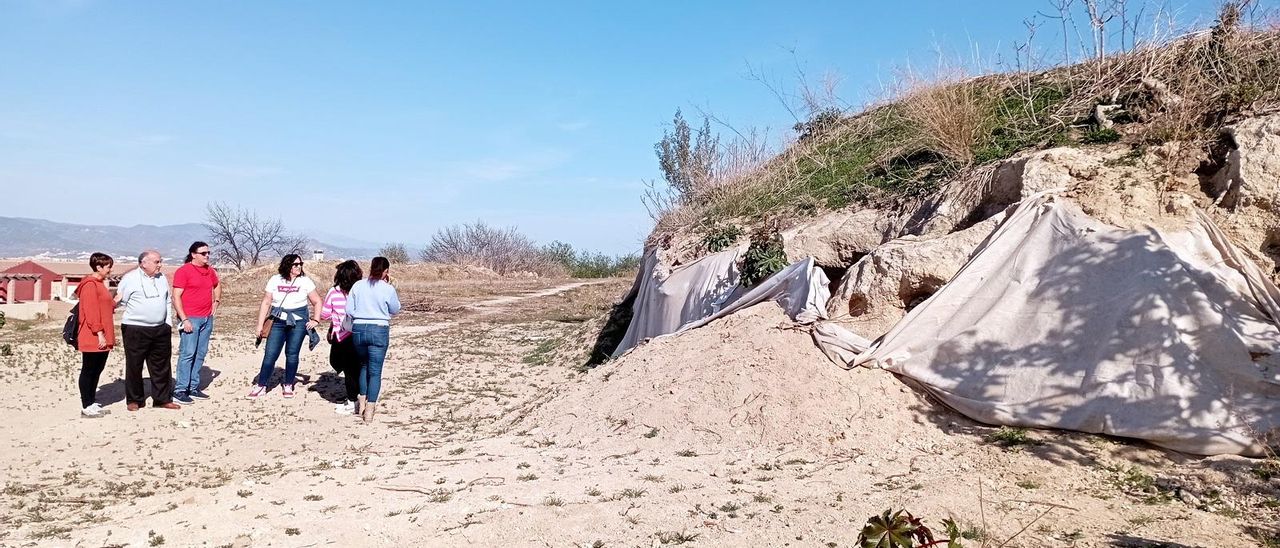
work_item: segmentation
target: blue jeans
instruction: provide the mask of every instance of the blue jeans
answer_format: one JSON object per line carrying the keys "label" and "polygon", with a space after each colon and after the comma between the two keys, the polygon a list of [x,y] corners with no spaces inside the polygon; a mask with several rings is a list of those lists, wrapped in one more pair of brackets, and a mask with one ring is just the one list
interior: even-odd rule
{"label": "blue jeans", "polygon": [[369,324],[354,324],[352,336],[361,368],[359,388],[359,394],[367,396],[367,402],[376,403],[380,390],[382,369],[389,343],[389,326]]}
{"label": "blue jeans", "polygon": [[265,342],[265,353],[258,378],[258,385],[267,386],[273,372],[277,360],[283,348],[285,355],[285,374],[282,384],[287,385],[295,384],[301,346],[307,334],[306,320],[298,320],[292,326],[283,320],[277,319],[272,322],[272,326]]}
{"label": "blue jeans", "polygon": [[187,394],[200,388],[200,372],[206,356],[212,331],[215,323],[210,315],[205,317],[187,317],[192,326],[192,332],[188,333],[183,329],[179,328],[179,356],[176,368],[176,383],[173,389],[174,394]]}

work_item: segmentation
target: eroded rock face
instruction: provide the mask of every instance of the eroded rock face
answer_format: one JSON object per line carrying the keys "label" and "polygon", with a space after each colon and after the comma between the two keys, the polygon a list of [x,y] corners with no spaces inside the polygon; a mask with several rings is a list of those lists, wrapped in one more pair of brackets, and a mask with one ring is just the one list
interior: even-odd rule
{"label": "eroded rock face", "polygon": [[910,310],[944,285],[967,263],[973,251],[998,225],[1003,216],[999,214],[964,230],[937,237],[906,236],[879,246],[851,267],[828,303],[828,311],[833,319],[852,324],[854,331],[867,338],[874,338],[884,333]]}
{"label": "eroded rock face", "polygon": [[1230,209],[1254,207],[1270,211],[1277,208],[1280,195],[1280,114],[1245,120],[1224,131],[1235,145],[1228,155],[1226,166],[1213,177],[1213,188],[1217,205]]}
{"label": "eroded rock face", "polygon": [[1217,207],[1210,209],[1210,214],[1218,224],[1264,271],[1271,272],[1273,280],[1280,281],[1280,114],[1244,120],[1226,131],[1234,146],[1228,155],[1225,165],[1213,175],[1206,190]]}
{"label": "eroded rock face", "polygon": [[898,231],[895,214],[875,209],[866,209],[857,211],[841,211],[815,217],[781,233],[788,261],[792,262],[811,256],[818,265],[830,267],[848,267],[867,253],[896,236]]}
{"label": "eroded rock face", "polygon": [[1044,191],[1069,187],[1081,180],[1093,179],[1102,167],[1101,159],[1092,153],[1070,148],[1056,148],[1023,154],[997,164],[992,168],[975,172],[968,177],[954,183],[937,195],[912,210],[903,220],[900,234],[939,235],[963,230],[996,214],[1025,198]]}
{"label": "eroded rock face", "polygon": [[[834,212],[800,220],[781,234],[788,260],[792,262],[810,256],[834,279],[839,279],[828,307],[831,316],[843,318],[861,335],[872,338],[884,332],[914,305],[945,284],[966,261],[976,246],[998,225],[994,219],[1011,205],[1040,192],[1057,189],[1098,220],[1118,227],[1135,228],[1182,223],[1193,208],[1207,210],[1221,229],[1256,263],[1280,281],[1280,115],[1245,120],[1229,131],[1235,145],[1224,166],[1205,183],[1189,173],[1171,176],[1165,163],[1173,153],[1154,147],[1139,155],[1124,145],[1101,149],[1059,148],[1030,152],[974,172],[921,202],[901,205],[899,209],[870,209]],[[697,256],[687,244],[660,255],[663,263],[679,265],[679,256]],[[749,237],[744,235],[737,244],[745,247]]]}

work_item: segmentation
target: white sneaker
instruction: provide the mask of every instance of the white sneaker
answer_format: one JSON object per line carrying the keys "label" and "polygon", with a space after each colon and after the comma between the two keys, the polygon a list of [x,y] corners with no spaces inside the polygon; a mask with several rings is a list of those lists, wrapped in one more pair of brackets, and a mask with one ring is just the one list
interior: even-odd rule
{"label": "white sneaker", "polygon": [[344,402],[346,403],[339,404],[335,404],[335,413],[339,415],[354,415],[355,409],[355,402],[349,401]]}
{"label": "white sneaker", "polygon": [[255,384],[250,393],[249,392],[246,396],[247,399],[256,399],[266,394],[267,388],[264,386]]}
{"label": "white sneaker", "polygon": [[99,404],[95,402],[89,406],[82,409],[82,417],[89,418],[98,418],[110,414],[110,411],[102,408]]}

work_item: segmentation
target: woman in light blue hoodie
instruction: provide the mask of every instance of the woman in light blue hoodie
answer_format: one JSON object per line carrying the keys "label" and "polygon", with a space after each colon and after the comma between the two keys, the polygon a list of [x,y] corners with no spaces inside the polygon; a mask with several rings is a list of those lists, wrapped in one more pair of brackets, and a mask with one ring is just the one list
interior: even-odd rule
{"label": "woman in light blue hoodie", "polygon": [[382,368],[389,345],[389,332],[390,318],[399,312],[401,307],[396,291],[390,282],[388,258],[379,256],[372,260],[368,277],[353,284],[347,298],[346,314],[352,321],[352,337],[362,371],[360,378],[356,413],[360,414],[365,422],[371,422],[375,413],[380,389]]}

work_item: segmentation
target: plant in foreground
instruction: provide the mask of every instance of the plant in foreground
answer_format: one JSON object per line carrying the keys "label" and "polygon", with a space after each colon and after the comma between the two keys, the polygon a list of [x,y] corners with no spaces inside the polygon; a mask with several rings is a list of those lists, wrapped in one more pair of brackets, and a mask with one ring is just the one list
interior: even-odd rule
{"label": "plant in foreground", "polygon": [[869,518],[859,534],[858,543],[859,548],[905,548],[943,546],[950,548],[960,548],[959,529],[953,520],[947,519],[943,521],[946,534],[945,538],[935,539],[933,531],[923,524],[923,521],[904,509],[896,511],[889,509],[880,514]]}

